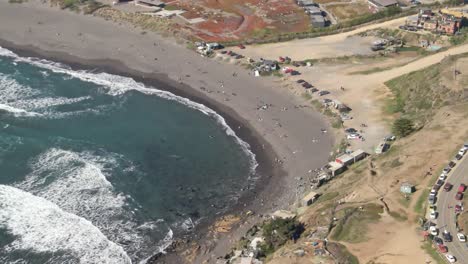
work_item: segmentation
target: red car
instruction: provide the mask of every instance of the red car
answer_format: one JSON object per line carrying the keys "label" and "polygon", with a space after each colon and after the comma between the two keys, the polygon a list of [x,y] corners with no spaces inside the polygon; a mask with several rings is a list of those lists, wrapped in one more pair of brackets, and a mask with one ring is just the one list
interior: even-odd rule
{"label": "red car", "polygon": [[241,44],[240,44],[237,46],[241,49],[245,49],[245,46]]}
{"label": "red car", "polygon": [[460,184],[459,189],[458,187],[458,192],[459,192],[463,193],[466,189],[466,185],[464,184]]}
{"label": "red car", "polygon": [[439,244],[438,247],[439,252],[444,253],[448,252],[447,247],[445,245]]}
{"label": "red car", "polygon": [[449,191],[452,189],[453,185],[448,182],[444,185],[444,190],[448,192]]}
{"label": "red car", "polygon": [[462,206],[460,205],[455,205],[455,213],[460,213],[464,210],[462,210]]}
{"label": "red car", "polygon": [[458,192],[455,197],[455,199],[460,201],[461,200],[463,199],[463,193],[462,192]]}

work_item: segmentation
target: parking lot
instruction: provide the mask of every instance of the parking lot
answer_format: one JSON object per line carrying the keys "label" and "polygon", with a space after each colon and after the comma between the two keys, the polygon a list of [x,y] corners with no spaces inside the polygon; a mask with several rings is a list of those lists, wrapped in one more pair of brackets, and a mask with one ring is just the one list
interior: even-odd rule
{"label": "parking lot", "polygon": [[[468,182],[468,161],[467,157],[468,144],[465,144],[457,155],[451,162],[451,166],[447,165],[434,186],[428,198],[429,204],[432,204],[431,200],[435,200],[435,207],[431,206],[427,217],[434,225],[430,227],[429,232],[434,236],[433,240],[439,252],[444,255],[448,262],[467,263],[468,257],[468,249],[466,241],[466,230],[460,230],[456,224],[457,215],[464,211],[463,197],[466,187],[463,186]],[[449,252],[444,253],[445,249]],[[453,259],[447,256],[453,256]]]}

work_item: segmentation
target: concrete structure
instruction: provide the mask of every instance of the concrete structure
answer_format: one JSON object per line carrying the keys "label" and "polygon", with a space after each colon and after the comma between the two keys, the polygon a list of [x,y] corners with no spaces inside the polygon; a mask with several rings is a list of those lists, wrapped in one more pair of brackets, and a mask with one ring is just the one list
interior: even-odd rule
{"label": "concrete structure", "polygon": [[415,27],[419,26],[419,16],[417,15],[412,15],[414,16],[410,16],[406,18],[406,25],[410,26],[414,26]]}
{"label": "concrete structure", "polygon": [[407,194],[410,194],[414,192],[415,190],[415,186],[407,182],[403,183],[402,183],[400,187],[400,192]]}
{"label": "concrete structure", "polygon": [[317,4],[312,0],[298,0],[297,3],[298,5],[303,6],[316,6]]}
{"label": "concrete structure", "polygon": [[290,219],[295,217],[297,215],[289,211],[285,210],[277,210],[272,214],[272,218],[275,219],[279,218],[282,219]]}
{"label": "concrete structure", "polygon": [[359,149],[355,151],[350,154],[351,157],[353,157],[354,163],[359,161],[367,157],[368,154],[364,151],[361,149]]}
{"label": "concrete structure", "polygon": [[354,158],[351,156],[347,154],[343,154],[335,159],[336,162],[341,164],[345,166],[348,166],[354,163]]}
{"label": "concrete structure", "polygon": [[321,15],[312,15],[310,16],[311,20],[311,23],[313,27],[325,27],[326,25],[325,18]]}
{"label": "concrete structure", "polygon": [[311,192],[305,196],[302,200],[302,206],[308,206],[312,204],[312,203],[316,201],[316,200],[319,196],[319,194],[315,192]]}
{"label": "concrete structure", "polygon": [[327,166],[327,168],[332,176],[335,176],[341,173],[346,170],[346,166],[337,162],[329,162]]}
{"label": "concrete structure", "polygon": [[395,0],[368,0],[369,8],[373,13],[381,11],[386,8],[394,6],[398,6],[398,2]]}
{"label": "concrete structure", "polygon": [[149,8],[161,8],[165,6],[166,4],[163,2],[159,0],[136,0],[134,1],[135,5],[136,5]]}
{"label": "concrete structure", "polygon": [[306,13],[310,15],[317,15],[322,16],[322,11],[319,7],[313,6],[307,6],[305,7],[304,8]]}
{"label": "concrete structure", "polygon": [[424,29],[430,31],[434,31],[436,30],[438,25],[437,21],[433,20],[429,20],[424,22],[423,27]]}

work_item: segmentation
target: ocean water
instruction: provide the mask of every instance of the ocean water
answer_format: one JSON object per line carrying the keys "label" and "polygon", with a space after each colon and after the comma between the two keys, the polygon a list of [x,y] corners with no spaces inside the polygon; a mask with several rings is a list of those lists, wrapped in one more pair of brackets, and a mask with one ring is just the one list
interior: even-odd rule
{"label": "ocean water", "polygon": [[191,232],[198,223],[226,211],[254,181],[255,159],[247,144],[236,136],[234,132],[217,113],[201,105],[158,89],[164,87],[148,87],[129,78],[108,74],[73,70],[64,65],[34,58],[22,58],[7,50],[0,48],[0,263],[141,263],[154,254],[161,251],[178,235]]}

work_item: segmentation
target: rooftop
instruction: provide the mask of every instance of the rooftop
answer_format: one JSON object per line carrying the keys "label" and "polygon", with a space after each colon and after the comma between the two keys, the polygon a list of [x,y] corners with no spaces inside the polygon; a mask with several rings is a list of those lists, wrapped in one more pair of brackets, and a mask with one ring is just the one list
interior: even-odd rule
{"label": "rooftop", "polygon": [[367,0],[370,2],[378,6],[382,7],[386,7],[394,5],[396,5],[399,3],[395,0]]}

